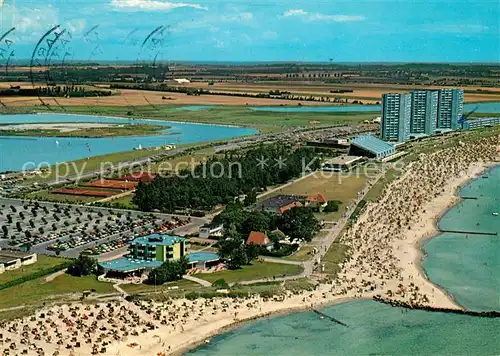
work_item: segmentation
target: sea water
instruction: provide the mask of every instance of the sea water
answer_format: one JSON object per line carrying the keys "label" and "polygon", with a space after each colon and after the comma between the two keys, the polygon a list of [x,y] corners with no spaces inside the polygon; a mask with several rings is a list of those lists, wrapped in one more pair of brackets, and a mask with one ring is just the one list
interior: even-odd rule
{"label": "sea water", "polygon": [[[302,312],[271,318],[267,318],[246,324],[234,330],[212,338],[209,344],[201,346],[186,354],[191,356],[268,355],[426,355],[500,355],[500,318],[484,318],[461,315],[397,308],[371,301],[353,301],[325,308],[320,311],[345,323],[347,327],[335,323],[312,312]],[[422,264],[430,279],[441,286],[466,308],[479,311],[490,310],[499,310],[500,284],[500,236],[452,234],[444,233],[430,240],[424,246],[426,256]],[[500,217],[491,214],[500,210],[500,166],[485,173],[488,178],[479,178],[460,189],[460,195],[479,198],[464,200],[445,214],[439,224],[444,229],[493,232],[500,230]]]}
{"label": "sea water", "polygon": [[459,196],[478,199],[463,199],[443,216],[438,225],[443,229],[497,233],[497,235],[479,235],[463,233],[443,233],[425,243],[424,250],[427,254],[423,266],[429,278],[435,283],[441,286],[449,292],[459,304],[469,309],[478,311],[493,310],[500,311],[500,217],[492,214],[500,212],[500,165],[487,172],[481,177],[464,186],[459,192]]}
{"label": "sea water", "polygon": [[211,339],[209,344],[201,346],[186,354],[192,356],[274,355],[298,356],[317,355],[491,355],[500,353],[500,342],[498,335],[500,319],[482,318],[446,313],[439,313],[397,308],[371,301],[354,301],[322,309],[324,313],[342,321],[346,326],[335,323],[326,318],[322,319],[314,312],[302,312],[278,317],[262,319]]}

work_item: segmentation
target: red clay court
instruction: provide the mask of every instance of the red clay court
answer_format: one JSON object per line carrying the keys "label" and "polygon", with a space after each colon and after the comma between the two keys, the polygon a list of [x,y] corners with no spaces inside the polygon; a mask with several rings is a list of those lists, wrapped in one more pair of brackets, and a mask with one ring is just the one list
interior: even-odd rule
{"label": "red clay court", "polygon": [[88,184],[83,185],[86,187],[105,188],[109,189],[130,190],[131,190],[135,189],[138,184],[138,182],[132,181],[134,182],[130,182],[118,180],[108,180],[102,179],[104,180],[98,180]]}
{"label": "red clay court", "polygon": [[59,194],[72,195],[81,196],[102,197],[109,197],[114,195],[116,194],[112,192],[102,191],[86,190],[80,189],[60,189],[55,191],[52,193]]}

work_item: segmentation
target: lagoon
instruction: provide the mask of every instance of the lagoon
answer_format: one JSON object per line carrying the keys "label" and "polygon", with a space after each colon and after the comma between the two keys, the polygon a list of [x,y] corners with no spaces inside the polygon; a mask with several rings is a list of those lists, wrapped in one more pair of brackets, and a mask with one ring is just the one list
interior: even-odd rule
{"label": "lagoon", "polygon": [[88,157],[133,150],[139,146],[143,148],[156,147],[168,144],[176,145],[234,138],[258,133],[256,129],[239,127],[184,123],[155,120],[138,120],[93,116],[56,114],[29,114],[25,115],[0,115],[0,124],[19,123],[55,123],[80,122],[130,124],[137,122],[143,124],[163,125],[167,127],[157,135],[97,138],[76,138],[30,137],[0,136],[0,171],[21,170],[25,164],[29,164],[29,169],[42,164],[52,164],[80,159]]}
{"label": "lagoon", "polygon": [[[350,112],[348,113],[357,112],[380,112],[381,108],[380,105],[335,105],[330,106],[263,106],[247,107],[247,109],[255,111],[284,112],[313,112],[326,113],[330,112],[335,113]],[[477,108],[476,113],[500,113],[500,102],[484,102],[482,103],[470,103],[464,104],[464,114]],[[181,110],[194,111],[214,109],[224,109],[224,106],[206,105],[192,105],[190,106],[184,106],[180,108]]]}

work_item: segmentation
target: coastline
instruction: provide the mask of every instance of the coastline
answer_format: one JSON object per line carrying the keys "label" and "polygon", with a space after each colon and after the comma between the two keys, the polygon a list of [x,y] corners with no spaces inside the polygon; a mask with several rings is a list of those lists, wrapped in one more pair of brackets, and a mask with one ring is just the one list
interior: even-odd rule
{"label": "coastline", "polygon": [[313,307],[309,306],[296,307],[292,307],[269,312],[244,319],[235,321],[219,329],[207,334],[205,338],[195,341],[190,341],[186,346],[182,347],[182,346],[172,352],[171,356],[181,356],[188,352],[193,350],[205,344],[205,340],[209,340],[214,337],[236,329],[249,323],[269,317],[276,317],[285,316],[293,313],[304,312],[317,308],[324,308],[333,306],[354,301],[367,300],[372,300],[372,298],[354,298],[350,297],[348,298],[339,298],[333,301],[324,303]]}
{"label": "coastline", "polygon": [[[426,213],[419,217],[419,220],[425,224],[425,228],[413,237],[407,235],[405,240],[398,241],[403,243],[413,250],[413,258],[409,260],[406,269],[409,274],[409,278],[415,281],[419,280],[434,297],[435,302],[433,306],[454,309],[465,310],[461,305],[457,303],[453,296],[441,286],[434,283],[429,279],[423,268],[422,263],[424,256],[424,252],[422,246],[424,242],[440,235],[437,226],[439,220],[444,214],[461,200],[458,193],[461,188],[475,179],[486,171],[497,164],[492,163],[475,167],[464,175],[454,179],[448,183],[444,193],[425,205],[424,209]],[[346,297],[336,298],[336,296],[326,302],[312,306],[286,307],[261,314],[253,315],[241,320],[230,323],[217,329],[213,328],[202,337],[192,340],[185,346],[178,345],[178,348],[173,348],[173,355],[181,355],[186,352],[194,349],[203,344],[205,340],[234,329],[238,327],[242,324],[270,316],[277,316],[294,312],[304,311],[313,307],[321,308],[338,304],[345,303],[357,300],[372,299],[373,296],[366,295],[363,297]],[[407,255],[399,260],[407,260]],[[414,231],[414,226],[410,231]],[[397,184],[396,180],[393,184]]]}
{"label": "coastline", "polygon": [[[406,269],[409,274],[410,279],[420,278],[424,286],[436,298],[440,307],[456,308],[464,310],[466,309],[456,301],[453,295],[442,286],[430,280],[422,264],[426,254],[423,245],[428,241],[440,235],[438,226],[439,220],[451,209],[462,200],[459,195],[459,190],[464,186],[476,179],[487,170],[496,165],[490,162],[489,164],[481,164],[471,168],[467,173],[462,176],[452,179],[444,189],[442,194],[423,206],[425,212],[420,215],[418,221],[411,225],[411,229],[405,234],[405,239],[395,243],[396,250],[399,250],[398,256],[401,262],[406,260]],[[417,231],[416,235],[413,231]]]}

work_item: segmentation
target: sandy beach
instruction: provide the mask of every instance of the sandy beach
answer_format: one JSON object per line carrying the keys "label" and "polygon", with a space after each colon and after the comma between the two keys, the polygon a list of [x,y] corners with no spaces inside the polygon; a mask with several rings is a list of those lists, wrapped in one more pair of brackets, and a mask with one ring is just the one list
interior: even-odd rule
{"label": "sandy beach", "polygon": [[241,322],[273,314],[320,307],[350,300],[372,298],[376,296],[413,305],[460,309],[449,295],[428,280],[420,265],[422,256],[421,242],[437,234],[436,220],[457,201],[456,189],[483,172],[491,162],[498,161],[498,136],[469,142],[421,156],[411,164],[402,168],[404,172],[401,177],[388,186],[379,201],[368,205],[360,217],[340,238],[340,242],[350,247],[351,253],[335,280],[318,284],[314,291],[292,292],[270,298],[264,298],[257,295],[248,298],[178,299],[163,302],[145,301],[126,302],[120,301],[90,305],[78,304],[48,307],[32,316],[0,325],[0,349],[10,349],[10,355],[21,354],[24,349],[27,355],[168,355],[180,353]]}

